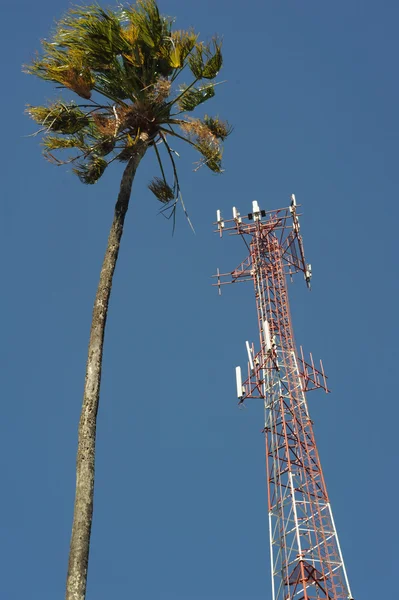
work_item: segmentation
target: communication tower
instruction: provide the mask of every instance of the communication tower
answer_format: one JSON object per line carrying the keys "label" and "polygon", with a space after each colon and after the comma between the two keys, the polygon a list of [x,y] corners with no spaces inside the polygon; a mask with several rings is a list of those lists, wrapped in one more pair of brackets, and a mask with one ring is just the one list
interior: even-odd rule
{"label": "communication tower", "polygon": [[249,254],[233,272],[215,274],[219,294],[223,285],[242,282],[253,282],[259,333],[259,346],[246,342],[248,357],[248,369],[243,378],[241,367],[236,367],[236,384],[239,405],[249,398],[261,398],[264,403],[265,421],[263,431],[265,435],[272,590],[272,600],[353,600],[318,453],[306,399],[306,392],[320,388],[329,393],[323,365],[316,366],[312,356],[306,361],[302,349],[298,352],[295,345],[288,298],[287,279],[298,273],[303,273],[306,284],[310,288],[312,273],[311,264],[306,264],[295,195],[291,195],[290,207],[270,211],[260,210],[257,200],[252,202],[252,213],[242,216],[233,206],[233,218],[225,221],[218,209],[216,225],[221,237],[225,233],[242,236]]}

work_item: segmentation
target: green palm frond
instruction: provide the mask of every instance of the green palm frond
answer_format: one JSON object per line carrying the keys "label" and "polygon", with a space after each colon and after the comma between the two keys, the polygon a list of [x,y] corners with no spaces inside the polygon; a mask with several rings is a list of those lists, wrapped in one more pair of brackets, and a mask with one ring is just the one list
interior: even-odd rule
{"label": "green palm frond", "polygon": [[229,125],[228,121],[223,121],[218,118],[220,117],[210,117],[207,115],[204,116],[203,122],[212,134],[216,136],[219,139],[224,140],[233,132],[233,127]]}
{"label": "green palm frond", "polygon": [[171,35],[173,46],[179,48],[180,56],[182,61],[184,61],[194,48],[197,42],[198,38],[198,34],[196,34],[194,30],[190,29],[185,31],[183,30],[177,30],[173,31]]}
{"label": "green palm frond", "polygon": [[121,103],[127,100],[133,101],[136,99],[135,86],[130,84],[130,86],[125,72],[121,72],[121,67],[116,59],[109,67],[107,71],[96,73],[96,79],[95,90],[116,103]]}
{"label": "green palm frond", "polygon": [[86,65],[94,69],[107,70],[112,63],[116,56],[129,52],[130,45],[128,39],[124,36],[120,21],[112,11],[107,11],[96,5],[72,8],[63,19],[59,21],[52,43],[60,48],[68,48],[74,50],[79,50],[85,54]]}
{"label": "green palm frond", "polygon": [[192,30],[184,31],[179,30],[171,33],[171,41],[172,47],[166,47],[166,53],[168,57],[170,66],[176,69],[181,68],[184,64],[185,60],[194,48],[198,38],[197,34]]}
{"label": "green palm frond", "polygon": [[138,33],[138,39],[155,51],[159,51],[166,37],[170,36],[171,21],[165,17],[160,15],[158,7],[155,0],[138,0],[135,9],[125,10],[125,13],[131,23]]}
{"label": "green palm frond", "polygon": [[214,79],[218,74],[222,66],[221,42],[216,37],[209,45],[202,42],[196,44],[194,52],[188,57],[188,61],[191,71],[197,79]]}
{"label": "green palm frond", "polygon": [[219,174],[223,172],[222,165],[222,151],[220,146],[206,139],[201,139],[197,141],[197,147],[199,151],[203,158],[199,163],[199,167],[203,166],[207,166],[212,172]]}
{"label": "green palm frond", "polygon": [[79,136],[63,137],[51,135],[48,135],[43,138],[42,143],[46,151],[51,151],[70,148],[77,148],[82,150],[86,150],[87,148],[84,143],[84,140],[83,136]]}
{"label": "green palm frond", "polygon": [[73,171],[79,178],[82,183],[89,184],[93,184],[97,182],[104,172],[108,164],[106,160],[98,156],[94,156],[87,162],[82,162],[77,165],[73,170]]}
{"label": "green palm frond", "polygon": [[177,99],[177,104],[180,110],[190,112],[194,110],[197,106],[215,96],[214,84],[210,84],[197,88],[189,88],[186,86],[180,88],[180,96],[178,100]]}
{"label": "green palm frond", "polygon": [[173,189],[167,182],[162,179],[158,177],[154,177],[148,186],[148,187],[157,198],[160,201],[165,204],[170,202],[175,199],[175,193]]}
{"label": "green palm frond", "polygon": [[131,42],[131,50],[124,55],[125,60],[134,67],[139,68],[142,86],[152,85],[151,76],[155,72],[164,77],[169,77],[174,72],[174,62],[171,56],[172,49],[171,40],[171,19],[161,16],[155,0],[138,0],[135,6],[124,8],[120,17],[129,24],[124,34]]}
{"label": "green palm frond", "polygon": [[43,106],[39,106],[35,107],[28,105],[26,111],[33,120],[41,125],[47,130],[59,132],[65,134],[73,134],[81,130],[89,124],[89,120],[86,114],[73,102],[68,103],[60,102],[55,102],[47,107]]}

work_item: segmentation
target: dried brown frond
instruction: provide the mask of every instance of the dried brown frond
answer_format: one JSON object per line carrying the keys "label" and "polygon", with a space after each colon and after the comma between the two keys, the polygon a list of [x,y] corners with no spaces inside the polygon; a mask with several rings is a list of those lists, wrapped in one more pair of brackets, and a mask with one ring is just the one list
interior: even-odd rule
{"label": "dried brown frond", "polygon": [[222,160],[222,152],[218,138],[209,128],[206,123],[198,119],[193,119],[193,118],[188,121],[181,123],[181,127],[191,141],[193,141],[198,150],[202,154],[202,158],[196,170],[202,166],[205,165],[217,174],[222,172],[221,162]]}
{"label": "dried brown frond", "polygon": [[113,116],[97,113],[93,113],[92,117],[95,124],[100,133],[106,136],[111,136],[115,134],[116,126],[116,121],[115,116]]}
{"label": "dried brown frond", "polygon": [[91,91],[95,82],[90,69],[84,68],[82,69],[74,67],[70,67],[60,75],[60,82],[84,99],[91,99]]}
{"label": "dried brown frond", "polygon": [[154,137],[159,129],[159,125],[155,116],[153,108],[149,105],[141,102],[137,102],[132,105],[124,107],[119,107],[117,111],[120,122],[119,130],[122,131],[127,130],[131,135],[135,136],[142,132],[146,132],[150,138]]}
{"label": "dried brown frond", "polygon": [[153,98],[155,102],[160,103],[164,102],[168,98],[170,94],[171,88],[171,82],[168,78],[160,77],[154,87]]}
{"label": "dried brown frond", "polygon": [[202,140],[210,144],[214,144],[218,146],[218,141],[216,137],[210,130],[205,123],[203,123],[200,119],[190,118],[189,120],[184,122],[180,124],[180,126],[184,132],[188,135],[190,139],[195,138],[198,140]]}

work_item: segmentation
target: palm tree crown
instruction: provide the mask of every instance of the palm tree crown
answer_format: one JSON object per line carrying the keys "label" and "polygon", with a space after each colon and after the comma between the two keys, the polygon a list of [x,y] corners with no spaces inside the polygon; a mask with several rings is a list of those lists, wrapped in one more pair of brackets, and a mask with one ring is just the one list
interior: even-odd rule
{"label": "palm tree crown", "polygon": [[[127,162],[135,151],[135,146],[139,140],[145,140],[148,147],[153,147],[160,167],[160,177],[155,177],[148,187],[161,202],[174,209],[181,194],[174,155],[167,140],[171,136],[182,139],[201,153],[197,168],[204,165],[216,173],[221,173],[222,148],[221,143],[231,132],[230,126],[216,117],[193,118],[188,114],[215,95],[216,78],[222,66],[221,41],[216,37],[208,43],[198,41],[198,35],[192,30],[172,30],[173,20],[160,14],[155,0],[138,0],[137,4],[115,11],[105,10],[96,5],[74,8],[58,23],[51,40],[42,42],[43,54],[24,69],[29,73],[68,88],[87,103],[58,100],[45,106],[28,106],[27,112],[41,127],[45,157],[57,164],[74,163],[73,170],[84,184],[92,184],[97,182],[109,164],[115,160]],[[166,156],[171,163],[173,177],[171,186],[167,181],[160,148],[166,149]],[[188,85],[176,82],[184,71],[189,73],[192,80]],[[66,160],[60,160],[53,152],[62,149],[69,151]]]}

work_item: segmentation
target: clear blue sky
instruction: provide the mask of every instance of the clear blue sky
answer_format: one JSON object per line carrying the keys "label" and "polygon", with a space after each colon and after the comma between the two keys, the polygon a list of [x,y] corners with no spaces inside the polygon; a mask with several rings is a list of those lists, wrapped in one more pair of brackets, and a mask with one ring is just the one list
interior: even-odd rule
{"label": "clear blue sky", "polygon": [[[179,27],[193,25],[205,37],[217,32],[224,35],[224,84],[207,111],[226,116],[236,128],[225,148],[225,173],[221,178],[203,170],[193,174],[190,150],[179,163],[186,204],[198,234],[194,236],[180,215],[175,237],[146,186],[156,169],[153,159],[147,156],[136,179],[110,306],[98,428],[97,485],[87,600],[268,600],[270,587],[262,406],[253,402],[245,411],[236,408],[234,366],[245,362],[244,341],[256,337],[256,319],[251,287],[228,288],[220,299],[209,279],[218,267],[231,271],[244,257],[244,248],[235,237],[221,241],[211,231],[217,207],[228,215],[233,204],[245,212],[255,197],[265,209],[286,205],[293,191],[303,206],[302,230],[307,258],[314,268],[313,291],[308,294],[301,277],[290,287],[297,342],[323,360],[334,394],[312,393],[308,401],[355,600],[390,597],[397,572],[398,420],[397,380],[398,366],[398,138],[399,87],[397,74],[399,6],[396,1],[249,0],[245,2],[160,0],[161,11],[178,17]],[[122,167],[114,165],[97,186],[85,187],[66,170],[50,165],[41,157],[37,138],[25,138],[34,128],[23,112],[25,103],[37,104],[54,96],[51,87],[21,73],[21,64],[29,61],[54,22],[69,6],[65,0],[23,1],[2,6],[2,86],[1,315],[2,396],[0,425],[1,491],[1,600],[52,600],[63,598],[74,494],[76,441],[92,305]]]}

